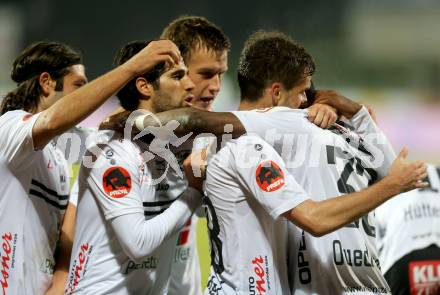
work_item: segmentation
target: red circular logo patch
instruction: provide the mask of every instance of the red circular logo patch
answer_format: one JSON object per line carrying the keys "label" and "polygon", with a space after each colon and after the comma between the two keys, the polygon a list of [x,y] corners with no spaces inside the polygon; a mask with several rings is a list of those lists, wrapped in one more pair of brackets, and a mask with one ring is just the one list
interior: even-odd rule
{"label": "red circular logo patch", "polygon": [[267,192],[272,192],[277,190],[282,187],[285,183],[284,177],[284,173],[276,163],[270,160],[268,160],[261,163],[258,167],[256,171],[256,181],[259,187],[263,190]]}
{"label": "red circular logo patch", "polygon": [[29,120],[29,119],[33,117],[33,114],[27,114],[22,117],[22,121],[25,122]]}
{"label": "red circular logo patch", "polygon": [[119,166],[115,166],[110,168],[106,170],[103,176],[103,188],[107,195],[113,198],[121,198],[126,196],[130,192],[132,185],[131,178],[129,172],[125,169]]}

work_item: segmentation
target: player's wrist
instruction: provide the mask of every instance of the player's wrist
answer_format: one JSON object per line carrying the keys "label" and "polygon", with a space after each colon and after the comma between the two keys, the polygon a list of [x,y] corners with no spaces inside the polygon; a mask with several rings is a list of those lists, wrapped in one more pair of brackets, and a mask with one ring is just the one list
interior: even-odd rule
{"label": "player's wrist", "polygon": [[142,114],[144,115],[139,115],[135,120],[134,124],[137,130],[140,131],[144,130],[145,127],[144,123],[145,119],[148,115],[146,115]]}
{"label": "player's wrist", "polygon": [[348,119],[350,119],[359,112],[359,111],[362,107],[363,106],[358,103],[353,101],[339,94],[335,100],[337,105],[335,107],[341,114],[343,116]]}
{"label": "player's wrist", "polygon": [[129,77],[129,79],[132,79],[140,75],[141,73],[136,64],[135,60],[131,59],[121,65],[117,68],[120,72]]}
{"label": "player's wrist", "polygon": [[134,119],[134,125],[135,127],[139,132],[143,130],[147,127],[149,126],[160,127],[160,126],[158,123],[150,113],[146,114],[142,114],[138,116]]}
{"label": "player's wrist", "polygon": [[388,198],[390,198],[394,196],[403,192],[402,187],[397,178],[392,175],[386,175],[382,180],[378,182],[379,187],[380,186],[379,190],[383,192],[386,196]]}

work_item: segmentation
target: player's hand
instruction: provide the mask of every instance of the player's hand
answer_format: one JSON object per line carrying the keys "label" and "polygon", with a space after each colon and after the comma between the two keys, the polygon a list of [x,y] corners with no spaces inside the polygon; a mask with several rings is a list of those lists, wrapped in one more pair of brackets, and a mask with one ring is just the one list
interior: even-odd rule
{"label": "player's hand", "polygon": [[352,117],[361,109],[361,105],[351,100],[335,91],[331,90],[317,90],[315,93],[315,97],[314,104],[319,103],[328,105],[336,109],[338,113],[347,118],[348,120]]}
{"label": "player's hand", "polygon": [[52,288],[51,288],[45,292],[45,295],[60,295],[64,294],[64,289],[60,290],[55,290]]}
{"label": "player's hand", "polygon": [[206,173],[207,161],[206,162],[207,156],[207,149],[203,149],[198,151],[193,152],[184,160],[183,165],[188,182],[188,185],[202,192],[203,190],[203,181],[205,177]]}
{"label": "player's hand", "polygon": [[403,148],[397,157],[394,161],[390,169],[387,177],[390,182],[398,191],[398,193],[402,193],[414,189],[427,187],[429,184],[423,181],[427,176],[427,168],[426,164],[422,161],[408,162],[406,159],[408,152],[407,148]]}
{"label": "player's hand", "polygon": [[309,121],[322,128],[326,129],[330,127],[333,123],[335,123],[338,117],[336,109],[328,105],[317,103],[314,104],[308,108],[308,117]]}
{"label": "player's hand", "polygon": [[134,76],[138,76],[150,70],[155,66],[160,63],[165,62],[167,65],[172,66],[179,63],[182,59],[180,52],[176,45],[172,41],[168,40],[160,40],[156,41],[151,41],[148,45],[126,62],[123,66],[131,72]]}
{"label": "player's hand", "polygon": [[108,117],[99,125],[99,129],[102,130],[113,130],[122,133],[124,132],[125,125],[127,120],[131,113],[130,111],[124,111],[112,115]]}
{"label": "player's hand", "polygon": [[64,281],[62,281],[64,284],[61,284],[57,282],[53,282],[51,286],[49,288],[44,294],[45,295],[62,295],[64,294],[65,281],[67,278],[67,272],[64,279]]}

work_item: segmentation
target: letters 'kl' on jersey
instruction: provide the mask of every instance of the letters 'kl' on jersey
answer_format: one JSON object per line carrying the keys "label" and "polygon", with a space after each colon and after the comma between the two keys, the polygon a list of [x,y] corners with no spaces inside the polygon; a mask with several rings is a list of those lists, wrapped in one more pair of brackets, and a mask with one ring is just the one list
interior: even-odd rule
{"label": "letters 'kl' on jersey", "polygon": [[[413,251],[425,248],[431,245],[440,246],[440,168],[433,165],[427,165],[428,176],[427,180],[430,185],[426,188],[413,190],[395,197],[382,205],[376,209],[377,225],[377,237],[380,259],[382,263],[382,272],[386,273],[399,259]],[[427,272],[419,276],[419,283],[421,283],[435,280],[435,276],[427,275]]]}

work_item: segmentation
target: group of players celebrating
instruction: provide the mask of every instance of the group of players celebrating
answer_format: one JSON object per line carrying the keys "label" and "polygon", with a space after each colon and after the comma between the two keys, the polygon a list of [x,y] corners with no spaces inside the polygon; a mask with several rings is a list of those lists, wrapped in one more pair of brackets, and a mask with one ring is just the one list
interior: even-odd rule
{"label": "group of players celebrating", "polygon": [[[227,68],[229,41],[220,28],[203,17],[185,16],[175,20],[164,29],[160,40],[130,42],[117,51],[115,69],[88,83],[80,55],[66,45],[53,42],[38,42],[26,48],[14,62],[11,77],[18,86],[2,99],[0,123],[0,161],[2,194],[0,198],[1,271],[0,280],[3,294],[221,294],[390,294],[391,290],[381,271],[375,239],[376,233],[373,209],[400,193],[426,186],[427,169],[423,161],[406,162],[406,149],[396,155],[367,108],[333,91],[314,90],[312,80],[316,65],[306,49],[284,33],[259,31],[249,36],[241,53],[237,74],[241,97],[239,111],[213,113],[212,106]],[[69,171],[64,150],[57,146],[57,139],[89,115],[116,92],[121,106],[95,130],[89,131],[77,181],[69,196]],[[207,216],[211,254],[211,271],[206,288],[202,290],[194,229],[197,216]]]}

